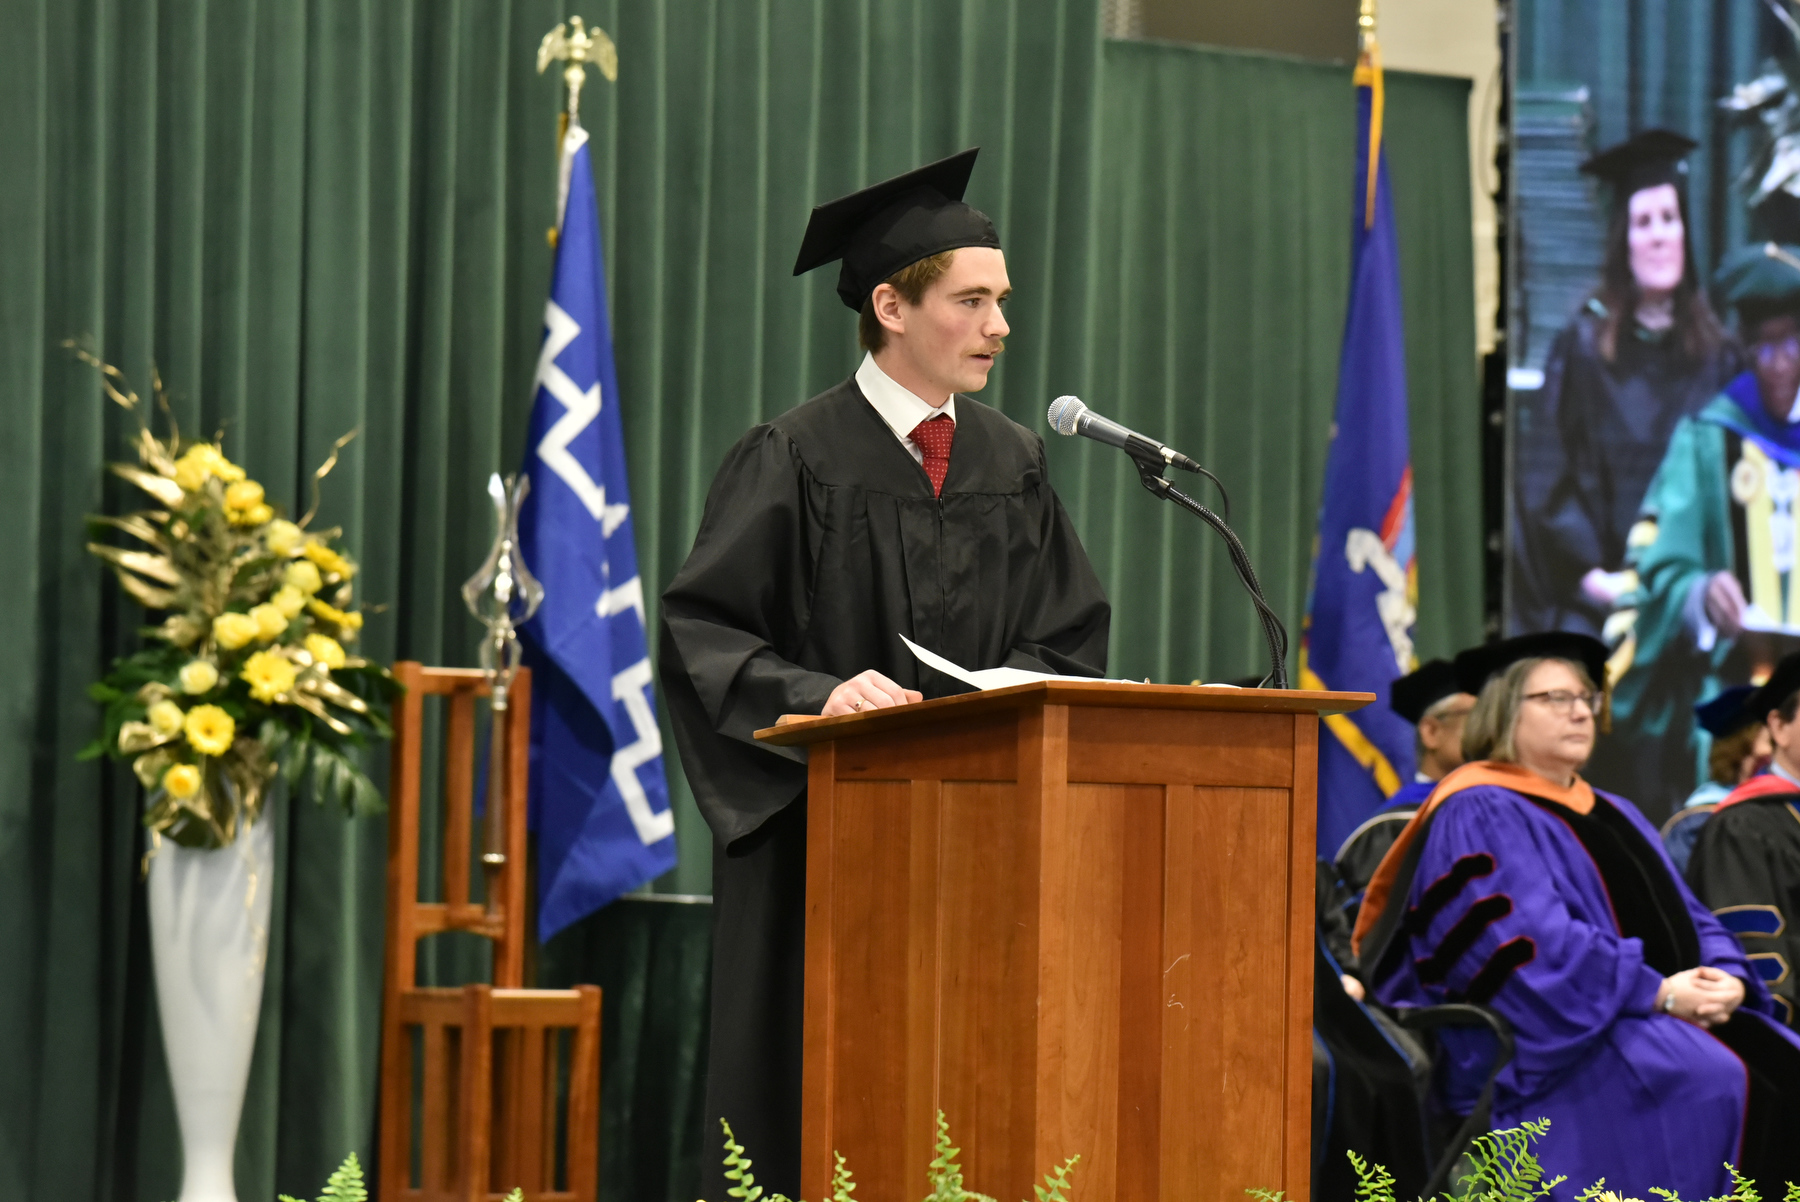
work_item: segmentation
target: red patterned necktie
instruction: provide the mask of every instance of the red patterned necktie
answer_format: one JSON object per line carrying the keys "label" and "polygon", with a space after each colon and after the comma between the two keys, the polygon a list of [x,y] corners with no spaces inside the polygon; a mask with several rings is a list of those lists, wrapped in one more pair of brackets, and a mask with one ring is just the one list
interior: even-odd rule
{"label": "red patterned necktie", "polygon": [[949,415],[941,413],[918,424],[908,437],[920,448],[923,456],[922,465],[932,484],[935,495],[940,495],[949,464],[949,458],[955,431],[955,422]]}

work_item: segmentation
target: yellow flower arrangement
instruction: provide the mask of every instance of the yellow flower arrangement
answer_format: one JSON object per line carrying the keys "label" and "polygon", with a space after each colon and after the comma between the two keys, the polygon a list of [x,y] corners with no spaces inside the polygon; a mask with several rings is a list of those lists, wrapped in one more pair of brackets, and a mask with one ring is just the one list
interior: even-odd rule
{"label": "yellow flower arrangement", "polygon": [[161,780],[162,785],[172,797],[181,800],[191,799],[199,792],[203,782],[203,775],[197,766],[185,763],[176,763],[167,769]]}
{"label": "yellow flower arrangement", "polygon": [[346,664],[346,654],[341,644],[336,640],[327,635],[315,633],[307,635],[303,644],[314,660],[329,669],[340,669]]}
{"label": "yellow flower arrangement", "polygon": [[265,703],[274,702],[294,686],[298,677],[298,668],[285,657],[273,651],[263,650],[251,655],[245,662],[239,674],[240,678],[250,685],[250,694],[253,699]]}
{"label": "yellow flower arrangement", "polygon": [[201,695],[211,690],[217,683],[219,674],[216,666],[207,660],[195,659],[187,662],[179,669],[178,680],[182,691],[190,695]]}
{"label": "yellow flower arrangement", "polygon": [[302,549],[302,554],[328,576],[334,575],[342,579],[347,580],[354,575],[355,567],[349,560],[319,541],[308,541]]}
{"label": "yellow flower arrangement", "polygon": [[305,608],[307,599],[304,593],[290,585],[283,584],[272,596],[269,603],[277,609],[289,620],[298,617]]}
{"label": "yellow flower arrangement", "polygon": [[290,556],[300,544],[303,537],[303,531],[297,524],[283,519],[276,519],[268,523],[264,533],[264,543],[270,554],[281,557]]}
{"label": "yellow flower arrangement", "polygon": [[284,633],[289,623],[289,617],[284,613],[282,608],[271,603],[267,602],[252,607],[247,616],[256,623],[258,637],[262,640],[272,640]]}
{"label": "yellow flower arrangement", "polygon": [[[133,440],[136,464],[113,464],[111,470],[153,498],[154,507],[91,520],[140,544],[88,543],[89,550],[109,564],[132,600],[162,615],[143,649],[121,660],[89,691],[105,708],[105,730],[81,754],[125,759],[153,798],[143,817],[148,828],[188,847],[221,847],[233,843],[242,824],[256,820],[278,770],[293,788],[332,798],[353,814],[381,808],[359,754],[371,739],[388,738],[387,708],[396,687],[387,671],[343,648],[364,622],[352,595],[356,561],[336,544],[340,531],[311,526],[319,503],[297,521],[287,520],[262,486],[212,442],[183,442],[173,429],[164,440],[142,425]],[[102,387],[111,399],[131,410],[140,404],[118,371],[77,349],[78,355],[102,371]],[[348,435],[314,476],[321,480],[334,466]]]}
{"label": "yellow flower arrangement", "polygon": [[237,613],[223,613],[212,620],[212,635],[219,646],[227,651],[241,649],[259,637],[262,628],[256,619],[247,614]]}
{"label": "yellow flower arrangement", "polygon": [[290,563],[285,571],[283,579],[285,584],[309,596],[317,593],[323,588],[324,582],[316,565],[306,559]]}
{"label": "yellow flower arrangement", "polygon": [[363,626],[363,616],[360,612],[340,610],[322,601],[314,599],[307,603],[307,610],[316,617],[354,635]]}
{"label": "yellow flower arrangement", "polygon": [[147,712],[147,722],[156,735],[164,739],[171,739],[180,734],[184,727],[185,715],[180,706],[172,701],[165,699],[156,702],[149,706]]}
{"label": "yellow flower arrangement", "polygon": [[187,713],[184,726],[188,743],[202,755],[221,757],[231,748],[236,732],[235,719],[218,705],[198,705]]}

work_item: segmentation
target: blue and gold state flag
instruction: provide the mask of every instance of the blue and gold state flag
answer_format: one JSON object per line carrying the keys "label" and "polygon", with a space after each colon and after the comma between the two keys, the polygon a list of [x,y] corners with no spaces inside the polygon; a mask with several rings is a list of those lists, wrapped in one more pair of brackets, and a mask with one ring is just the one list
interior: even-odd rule
{"label": "blue and gold state flag", "polygon": [[538,836],[539,930],[542,939],[676,865],[676,844],[655,710],[642,585],[637,564],[619,402],[605,293],[600,228],[585,130],[572,123],[565,136],[561,164],[562,196],[556,256],[524,466],[532,484],[520,520],[521,552],[544,589],[543,605],[522,631],[534,677],[531,741],[531,823]]}
{"label": "blue and gold state flag", "polygon": [[1358,143],[1351,287],[1319,522],[1313,576],[1300,659],[1302,688],[1373,692],[1378,700],[1358,712],[1328,717],[1320,736],[1318,791],[1318,848],[1332,858],[1345,838],[1414,773],[1414,730],[1388,705],[1392,681],[1413,669],[1413,630],[1417,600],[1412,489],[1399,263],[1385,158],[1381,153],[1382,83],[1378,57],[1371,50],[1357,67],[1356,77]]}

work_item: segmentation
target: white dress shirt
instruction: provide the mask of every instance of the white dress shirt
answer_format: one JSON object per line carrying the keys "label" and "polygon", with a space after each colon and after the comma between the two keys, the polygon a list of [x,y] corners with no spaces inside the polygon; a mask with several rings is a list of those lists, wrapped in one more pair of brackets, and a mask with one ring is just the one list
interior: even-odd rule
{"label": "white dress shirt", "polygon": [[923,463],[923,451],[910,437],[911,431],[923,421],[945,413],[955,421],[955,398],[952,394],[941,406],[935,407],[897,383],[878,367],[871,353],[867,353],[855,376],[858,387],[916,462]]}

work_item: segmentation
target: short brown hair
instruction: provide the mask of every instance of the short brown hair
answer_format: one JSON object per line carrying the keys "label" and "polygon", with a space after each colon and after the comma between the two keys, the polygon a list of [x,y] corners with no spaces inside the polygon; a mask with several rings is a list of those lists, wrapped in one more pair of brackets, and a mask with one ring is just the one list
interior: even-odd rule
{"label": "short brown hair", "polygon": [[1750,723],[1727,735],[1714,738],[1708,756],[1709,777],[1712,781],[1729,786],[1740,784],[1739,771],[1743,760],[1752,753],[1757,739],[1763,729],[1763,723]]}
{"label": "short brown hair", "polygon": [[[956,252],[952,249],[935,254],[904,267],[884,282],[892,286],[909,305],[919,305],[927,289],[949,269]],[[875,314],[872,294],[865,299],[860,311],[858,335],[861,348],[871,353],[879,351],[885,346],[887,331]]]}
{"label": "short brown hair", "polygon": [[1559,657],[1529,657],[1515,662],[1500,674],[1488,679],[1464,726],[1462,749],[1466,761],[1516,762],[1517,755],[1513,740],[1527,679],[1538,666],[1547,662],[1559,662],[1570,668],[1585,688],[1594,691],[1596,687],[1584,665]]}

